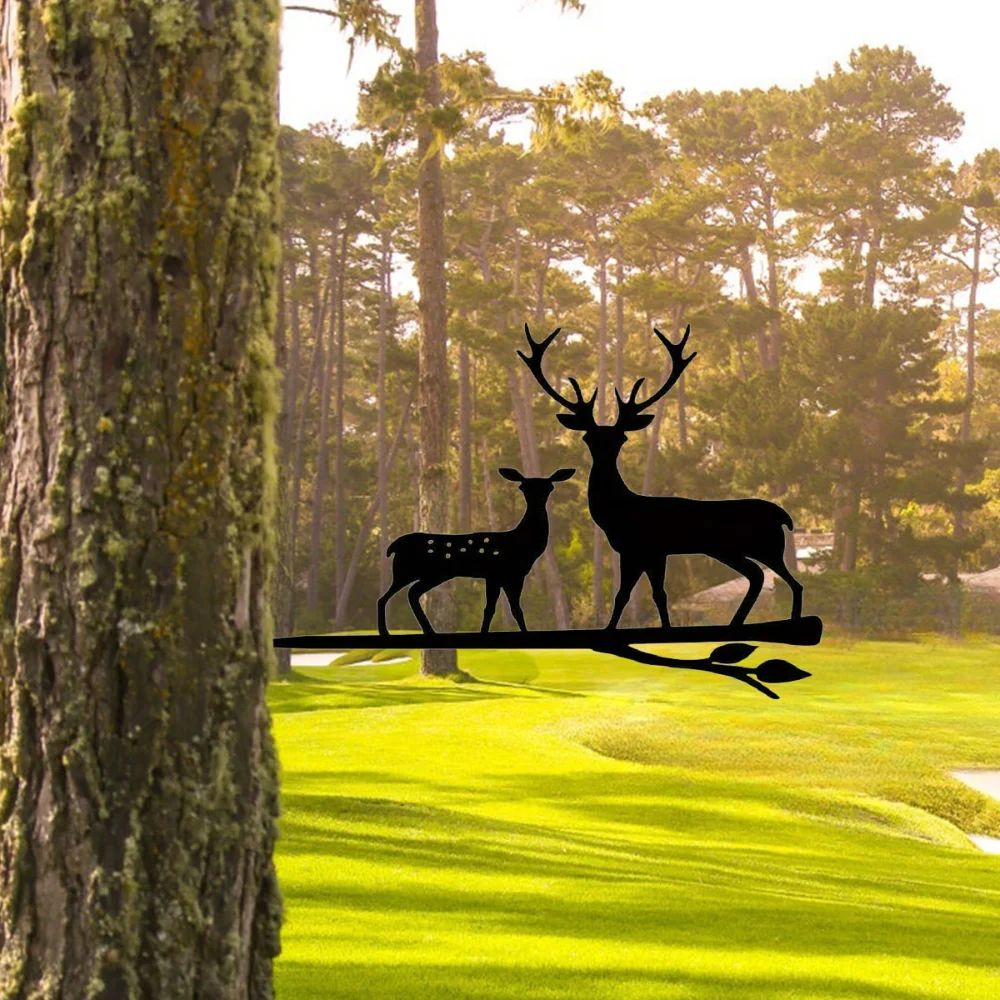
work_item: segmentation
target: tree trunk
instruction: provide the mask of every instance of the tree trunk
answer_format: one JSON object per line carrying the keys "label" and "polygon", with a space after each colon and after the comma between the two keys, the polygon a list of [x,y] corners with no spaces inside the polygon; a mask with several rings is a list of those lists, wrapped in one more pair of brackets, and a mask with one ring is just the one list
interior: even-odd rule
{"label": "tree trunk", "polygon": [[[434,150],[433,126],[425,120],[418,129],[418,235],[417,268],[421,330],[419,349],[418,407],[420,431],[419,518],[422,531],[446,531],[449,498],[447,456],[447,413],[448,379],[444,224],[444,203],[440,150]],[[438,71],[438,35],[436,19],[436,0],[415,0],[416,69],[427,77],[426,100],[432,109],[441,106],[441,92]],[[453,601],[447,589],[439,588],[424,598],[431,618],[442,631],[453,628]],[[455,650],[424,650],[421,655],[421,673],[432,675],[450,675],[458,669]]]}
{"label": "tree trunk", "polygon": [[881,261],[881,249],[882,235],[880,230],[876,229],[873,233],[865,259],[863,295],[863,304],[869,308],[874,308],[877,283]]}
{"label": "tree trunk", "polygon": [[[313,351],[304,388],[296,426],[292,474],[292,502],[289,516],[291,524],[289,544],[293,555],[290,570],[294,571],[298,547],[298,525],[300,514],[301,486],[304,473],[306,428],[313,388],[320,376],[323,366],[322,328],[334,277],[331,263],[331,274],[320,305],[318,298],[318,284],[314,303],[312,331],[313,337]],[[295,600],[297,596],[297,582],[293,571],[293,618]]]}
{"label": "tree trunk", "polygon": [[472,442],[471,427],[472,421],[469,353],[467,345],[463,342],[459,348],[459,464],[458,529],[462,533],[471,530],[472,484]]}
{"label": "tree trunk", "polygon": [[780,367],[781,345],[781,304],[778,274],[778,262],[774,246],[777,234],[774,213],[772,193],[768,190],[765,203],[768,243],[766,251],[768,274],[768,304],[773,313],[768,322],[769,334],[768,332],[769,349],[768,356],[769,368],[776,370]]}
{"label": "tree trunk", "polygon": [[3,0],[0,113],[7,130],[0,173],[4,197],[0,250],[5,356],[2,455],[0,704],[0,982],[6,998],[209,997],[231,1000],[269,999],[281,904],[271,860],[276,830],[277,777],[265,695],[271,641],[266,600],[273,561],[273,367],[270,359],[278,246],[276,137],[277,7],[263,0],[204,0],[167,26],[153,5],[43,4]]}
{"label": "tree trunk", "polygon": [[835,555],[840,571],[851,572],[855,569],[858,551],[858,536],[860,516],[860,491],[854,483],[853,469],[848,468],[840,482],[835,486],[834,505]]}
{"label": "tree trunk", "polygon": [[[383,498],[382,493],[385,487],[380,486],[375,497],[370,504],[362,519],[352,556],[346,572],[342,588],[339,593],[335,614],[335,624],[338,631],[343,628],[347,618],[348,607],[357,573],[375,514],[381,505]],[[404,429],[408,422],[413,396],[412,392],[407,399],[400,417],[400,422],[387,457],[387,469],[391,470],[404,434]]]}
{"label": "tree trunk", "polygon": [[[286,509],[290,499],[289,480],[287,473],[289,444],[294,403],[289,413],[289,385],[298,374],[293,368],[293,355],[297,350],[297,324],[293,324],[291,348],[288,343],[288,326],[283,268],[279,268],[277,323],[275,341],[275,362],[282,379],[281,407],[276,435],[278,474],[277,479],[276,528],[278,548],[276,570],[272,577],[274,613],[276,626],[280,634],[289,634],[293,631],[289,539],[289,521],[281,513]],[[291,672],[291,650],[280,649],[275,651],[277,673],[282,676]]]}
{"label": "tree trunk", "polygon": [[333,607],[339,607],[341,590],[346,570],[345,559],[345,530],[346,514],[343,451],[344,424],[345,346],[345,297],[346,266],[348,247],[348,233],[346,227],[342,237],[340,264],[337,335],[336,414],[335,439],[335,542],[334,596]]}
{"label": "tree trunk", "polygon": [[974,232],[973,257],[967,319],[966,346],[966,405],[963,412],[961,428],[961,442],[968,443],[971,438],[971,422],[975,391],[976,369],[976,315],[978,296],[978,288],[981,278],[981,257],[983,224],[977,220]]}
{"label": "tree trunk", "polygon": [[[649,495],[653,492],[655,467],[666,400],[666,396],[655,405],[654,421],[651,426],[650,437],[647,449],[647,455],[643,481],[643,493]],[[681,324],[683,320],[684,306],[679,304],[674,307],[673,314],[671,340],[676,343],[679,339]],[[661,383],[666,381],[672,369],[672,362],[668,354],[664,359],[664,364],[661,376]],[[674,275],[676,280],[680,271],[676,257],[675,258]],[[676,386],[679,390],[683,376]]]}
{"label": "tree trunk", "polygon": [[[567,600],[554,549],[554,542],[550,533],[549,541],[543,556],[543,565],[556,627],[561,630],[569,628],[571,624]],[[535,301],[535,321],[541,333],[545,318],[544,293],[549,264],[547,256],[540,266],[536,278]],[[527,401],[527,414],[531,422],[531,437],[535,443],[535,454],[538,455],[537,440],[529,392],[529,374],[522,364],[519,372],[525,400]]]}
{"label": "tree trunk", "polygon": [[[487,515],[487,521],[491,532],[498,530],[496,513],[492,488],[491,472],[487,442],[484,437],[481,443],[481,455],[483,475],[483,484]],[[498,604],[504,629],[510,628],[512,624],[512,617],[505,596]]]}
{"label": "tree trunk", "polygon": [[388,314],[391,303],[389,277],[391,270],[392,254],[389,231],[383,231],[380,264],[379,336],[378,357],[377,392],[378,419],[377,427],[378,485],[379,503],[378,507],[379,567],[379,593],[384,593],[389,584],[390,565],[385,553],[390,538],[388,496],[386,376],[389,334],[388,327]]}
{"label": "tree trunk", "polygon": [[[969,273],[971,277],[968,308],[966,338],[966,363],[965,406],[963,410],[960,432],[960,441],[966,445],[972,438],[972,415],[975,391],[976,366],[976,314],[979,286],[981,275],[982,223],[977,219],[974,226],[973,263]],[[957,508],[954,513],[954,538],[962,538],[965,534],[965,519],[963,509]],[[956,479],[956,491],[960,494],[964,492],[966,485],[966,477],[964,467],[960,467]]]}
{"label": "tree trunk", "polygon": [[[747,301],[752,305],[757,305],[759,301],[759,295],[753,270],[752,261],[748,248],[744,248],[740,265],[740,274],[745,290]],[[759,325],[755,332],[759,366],[761,371],[768,371],[771,366],[771,352],[768,334],[764,325]]]}
{"label": "tree trunk", "polygon": [[[320,418],[317,439],[317,460],[312,502],[309,562],[306,605],[308,610],[314,611],[319,605],[319,566],[322,535],[322,519],[329,478],[329,420],[333,389],[334,366],[336,361],[336,311],[343,296],[342,273],[335,265],[338,260],[337,247],[337,225],[335,220],[332,226],[333,235],[330,246],[331,266],[331,283],[334,287],[334,310],[331,310],[327,343],[323,351],[325,358],[320,385]],[[322,339],[322,328],[316,335]]]}
{"label": "tree trunk", "polygon": [[[624,354],[625,334],[623,285],[624,277],[621,256],[621,248],[618,247],[616,259],[615,289],[616,323],[615,346],[616,353],[615,382],[620,392],[624,392]],[[612,556],[613,586],[614,591],[617,595],[621,583],[620,566],[620,558],[617,553]],[[634,615],[638,602],[634,599],[629,606],[629,620],[634,619]]]}
{"label": "tree trunk", "polygon": [[[605,392],[606,370],[607,320],[607,258],[601,255],[599,259],[599,316],[597,401],[598,423],[603,425],[606,420],[606,405]],[[605,615],[604,600],[604,539],[602,530],[595,524],[593,530],[593,585],[592,598],[595,627],[603,624]]]}
{"label": "tree trunk", "polygon": [[678,436],[678,440],[679,446],[682,450],[688,446],[686,402],[686,390],[685,381],[686,373],[682,373],[678,379],[675,388],[675,393],[677,404]]}

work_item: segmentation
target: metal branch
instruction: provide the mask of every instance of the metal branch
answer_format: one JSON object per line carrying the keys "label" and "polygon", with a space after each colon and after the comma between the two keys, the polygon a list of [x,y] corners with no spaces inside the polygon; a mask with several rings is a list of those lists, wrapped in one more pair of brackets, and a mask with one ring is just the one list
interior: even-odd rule
{"label": "metal branch", "polygon": [[778,695],[751,676],[747,669],[725,664],[717,664],[706,658],[689,660],[667,657],[626,646],[610,644],[602,647],[594,646],[594,651],[617,656],[645,664],[713,673],[733,678],[754,688],[773,700],[780,700]]}

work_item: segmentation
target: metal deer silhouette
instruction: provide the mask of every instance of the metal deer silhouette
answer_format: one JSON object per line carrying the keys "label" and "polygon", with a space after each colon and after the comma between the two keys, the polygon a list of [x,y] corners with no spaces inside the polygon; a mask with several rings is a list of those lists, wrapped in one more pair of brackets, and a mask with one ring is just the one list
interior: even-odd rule
{"label": "metal deer silhouette", "polygon": [[794,527],[790,515],[778,505],[758,498],[709,501],[679,497],[653,497],[635,493],[626,485],[616,465],[628,433],[647,427],[655,418],[646,411],[667,394],[696,355],[683,356],[691,327],[676,345],[657,330],[653,330],[670,354],[671,372],[661,387],[641,402],[636,399],[644,379],[638,379],[626,400],[615,390],[618,420],[612,425],[597,425],[594,416],[595,393],[586,400],[576,379],[568,379],[577,399],[567,399],[548,382],[542,370],[543,354],[561,330],[536,343],[524,325],[531,356],[517,352],[543,390],[569,412],[556,415],[565,427],[581,432],[592,457],[588,494],[590,514],[620,557],[620,585],[607,629],[615,629],[639,578],[645,573],[651,586],[654,601],[663,626],[670,627],[664,580],[668,555],[703,553],[732,568],[749,580],[748,591],[732,619],[733,626],[743,623],[761,592],[765,576],[758,562],[771,569],[787,583],[792,593],[792,619],[801,617],[802,587],[784,565],[785,529]]}
{"label": "metal deer silhouette", "polygon": [[420,603],[420,596],[446,581],[458,577],[484,579],[486,586],[486,602],[481,630],[488,633],[501,589],[506,595],[519,630],[528,631],[519,602],[524,580],[547,546],[549,529],[546,505],[555,483],[567,480],[575,474],[576,469],[560,469],[548,477],[529,478],[513,468],[500,468],[499,472],[506,479],[519,483],[527,505],[521,520],[511,531],[458,534],[409,533],[393,540],[386,551],[393,558],[393,577],[390,585],[377,604],[379,633],[387,634],[386,607],[390,597],[409,585],[408,600],[424,634],[435,632]]}

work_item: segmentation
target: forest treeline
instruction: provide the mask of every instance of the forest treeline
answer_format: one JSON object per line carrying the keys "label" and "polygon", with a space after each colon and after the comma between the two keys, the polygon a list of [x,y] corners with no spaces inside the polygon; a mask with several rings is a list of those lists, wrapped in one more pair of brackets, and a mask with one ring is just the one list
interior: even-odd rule
{"label": "forest treeline", "polygon": [[[526,102],[497,83],[480,54],[441,64],[444,86],[473,96],[462,115],[442,108],[435,135],[442,155],[447,286],[447,522],[451,530],[512,527],[521,513],[520,496],[495,473],[504,464],[535,475],[587,464],[585,446],[554,419],[556,410],[515,356],[526,320],[536,333],[565,330],[547,356],[552,379],[574,376],[597,392],[599,421],[614,420],[614,386],[626,391],[639,376],[659,385],[667,358],[651,327],[677,340],[689,323],[698,358],[658,408],[651,430],[631,436],[620,462],[627,482],[647,493],[717,498],[756,495],[775,499],[791,512],[798,528],[832,531],[836,543],[806,587],[806,608],[858,629],[898,624],[954,629],[973,622],[958,577],[1000,563],[1000,314],[979,304],[1000,263],[1000,152],[993,148],[958,166],[942,158],[941,145],[959,136],[963,118],[931,71],[903,49],[862,48],[799,91],[674,92],[599,120],[583,115],[548,135],[538,114],[532,143],[521,143]],[[385,68],[362,92],[358,115],[364,138],[337,123],[279,134],[283,197],[282,252],[276,344],[282,378],[277,433],[280,491],[275,607],[279,632],[370,626],[389,572],[383,553],[389,538],[415,527],[419,465],[418,310],[414,294],[394,287],[394,277],[419,268],[417,222],[418,151],[404,122],[410,71],[405,64]],[[530,627],[604,624],[615,587],[616,560],[586,512],[586,476],[578,476],[551,498],[551,547],[530,577],[523,604]],[[706,558],[675,557],[667,573],[673,601],[732,575]],[[478,627],[482,586],[467,582],[454,588],[459,628]],[[647,589],[633,597],[632,621],[655,620]],[[413,627],[402,600],[391,611],[390,624]]]}

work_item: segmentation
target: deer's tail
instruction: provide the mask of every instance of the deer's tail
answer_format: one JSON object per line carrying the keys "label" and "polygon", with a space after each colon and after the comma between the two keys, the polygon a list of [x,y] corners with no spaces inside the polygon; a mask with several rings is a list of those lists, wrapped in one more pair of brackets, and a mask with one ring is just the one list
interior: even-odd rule
{"label": "deer's tail", "polygon": [[787,527],[790,530],[794,530],[794,524],[791,515],[783,508],[779,507],[781,514],[780,523]]}

